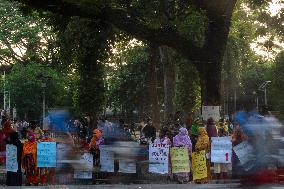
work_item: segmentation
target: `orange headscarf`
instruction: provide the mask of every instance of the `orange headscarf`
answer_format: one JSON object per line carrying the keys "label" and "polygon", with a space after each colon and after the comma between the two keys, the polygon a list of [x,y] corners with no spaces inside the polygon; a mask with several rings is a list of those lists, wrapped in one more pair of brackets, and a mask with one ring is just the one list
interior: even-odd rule
{"label": "orange headscarf", "polygon": [[98,129],[94,129],[93,132],[93,136],[90,143],[90,147],[92,147],[96,146],[96,143],[97,139],[101,138],[102,136],[102,134],[100,130]]}
{"label": "orange headscarf", "polygon": [[204,127],[200,127],[199,129],[198,127],[198,137],[196,145],[196,149],[197,151],[206,150],[206,151],[210,150],[210,143],[208,135],[205,128]]}
{"label": "orange headscarf", "polygon": [[23,147],[22,158],[26,155],[28,154],[32,154],[34,158],[35,162],[36,160],[37,144],[35,140],[35,134],[33,132],[29,132],[29,134],[28,132],[29,140],[24,143]]}

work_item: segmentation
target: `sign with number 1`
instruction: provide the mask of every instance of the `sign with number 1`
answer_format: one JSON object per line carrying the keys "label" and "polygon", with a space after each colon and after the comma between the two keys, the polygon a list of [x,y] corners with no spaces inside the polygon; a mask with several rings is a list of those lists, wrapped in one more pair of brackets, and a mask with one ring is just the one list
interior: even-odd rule
{"label": "sign with number 1", "polygon": [[218,163],[231,163],[232,151],[232,143],[230,137],[212,137],[211,140],[212,140],[211,147],[211,162]]}

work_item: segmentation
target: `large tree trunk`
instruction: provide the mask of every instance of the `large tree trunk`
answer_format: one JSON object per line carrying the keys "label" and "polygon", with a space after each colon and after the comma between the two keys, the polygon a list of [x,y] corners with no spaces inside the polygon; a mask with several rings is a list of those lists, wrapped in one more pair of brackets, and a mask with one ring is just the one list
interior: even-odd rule
{"label": "large tree trunk", "polygon": [[231,18],[234,6],[236,2],[235,0],[231,1],[227,1],[226,7],[219,7],[218,3],[214,1],[209,1],[207,2],[210,6],[212,10],[207,12],[207,16],[209,21],[206,31],[206,35],[203,55],[200,62],[197,67],[200,75],[201,82],[202,104],[205,105],[221,105],[221,74],[223,57],[225,52],[226,47],[231,23]]}
{"label": "large tree trunk", "polygon": [[161,46],[160,48],[159,46],[160,58],[163,65],[164,86],[164,108],[165,106],[164,113],[164,119],[165,121],[168,117],[169,119],[170,114],[173,114],[175,110],[174,102],[175,90],[175,84],[176,78],[175,69],[175,65],[173,61],[173,50],[166,46]]}
{"label": "large tree trunk", "polygon": [[158,85],[157,78],[156,64],[158,60],[157,59],[157,48],[154,46],[150,46],[149,52],[150,54],[149,74],[149,81],[148,79],[149,87],[149,92],[151,108],[152,118],[154,125],[157,129],[160,129],[161,125],[160,120],[160,111],[158,95],[157,86]]}

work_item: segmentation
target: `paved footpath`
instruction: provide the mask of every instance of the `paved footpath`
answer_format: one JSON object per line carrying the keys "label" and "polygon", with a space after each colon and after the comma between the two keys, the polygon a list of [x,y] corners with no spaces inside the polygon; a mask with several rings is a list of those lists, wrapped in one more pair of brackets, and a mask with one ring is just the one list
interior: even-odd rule
{"label": "paved footpath", "polygon": [[63,185],[43,186],[30,186],[14,187],[10,187],[0,186],[0,189],[8,188],[19,189],[39,189],[37,188],[46,189],[233,189],[237,188],[248,189],[284,189],[284,186],[264,186],[244,187],[234,183],[235,184],[160,184],[130,185]]}

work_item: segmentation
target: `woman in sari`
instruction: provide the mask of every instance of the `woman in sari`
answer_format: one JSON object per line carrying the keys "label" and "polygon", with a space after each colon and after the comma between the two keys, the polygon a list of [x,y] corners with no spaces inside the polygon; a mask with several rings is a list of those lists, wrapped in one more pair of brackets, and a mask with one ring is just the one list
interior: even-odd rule
{"label": "woman in sari", "polygon": [[[173,146],[176,147],[183,147],[187,148],[188,152],[189,160],[191,159],[192,149],[192,144],[186,128],[183,127],[179,129],[179,133],[173,138]],[[177,178],[179,183],[189,182],[190,179],[188,171],[183,173],[177,173]],[[190,160],[189,163],[190,165]]]}
{"label": "woman in sari", "polygon": [[23,146],[22,162],[22,166],[26,173],[27,185],[38,185],[38,170],[36,162],[37,162],[36,155],[37,157],[37,148],[36,137],[35,133],[31,132],[29,132],[28,135],[28,141],[25,142]]}
{"label": "woman in sari", "polygon": [[89,145],[90,152],[93,154],[94,160],[94,165],[97,166],[99,165],[100,153],[100,151],[99,146],[103,144],[104,144],[104,139],[103,139],[101,131],[98,129],[94,129],[93,132],[93,136]]}
{"label": "woman in sari", "polygon": [[207,177],[202,179],[199,179],[194,182],[198,183],[206,183],[211,179],[210,168],[210,161],[208,156],[210,156],[210,143],[208,135],[205,128],[204,127],[200,127],[199,129],[198,127],[198,137],[195,149],[196,149],[197,153],[198,152],[205,150],[206,157],[207,173]]}
{"label": "woman in sari", "polygon": [[[55,180],[55,168],[51,167],[47,168],[48,167],[41,167],[43,168],[39,168],[39,172],[40,182],[42,185],[46,185],[47,183],[51,185],[54,184]],[[48,136],[50,135],[47,133],[43,133],[43,136],[41,140],[39,141],[42,142],[54,142],[56,141],[52,138]]]}

